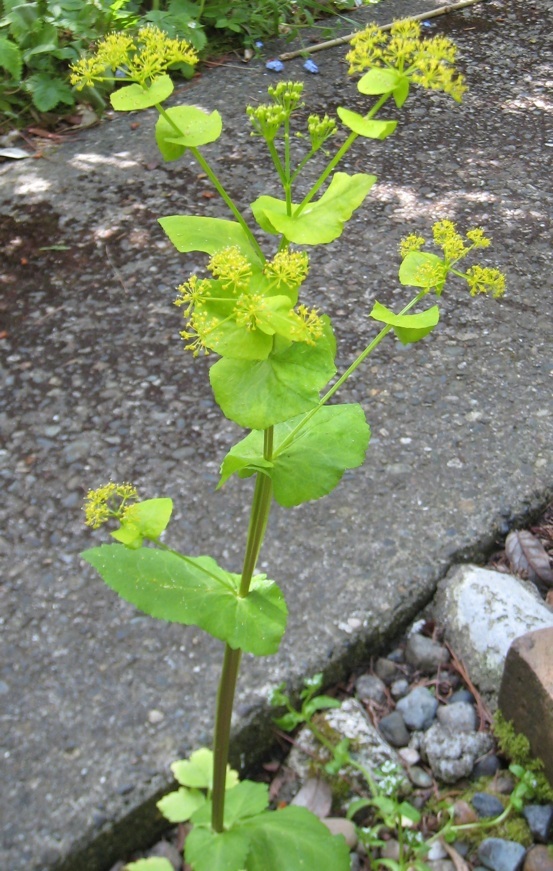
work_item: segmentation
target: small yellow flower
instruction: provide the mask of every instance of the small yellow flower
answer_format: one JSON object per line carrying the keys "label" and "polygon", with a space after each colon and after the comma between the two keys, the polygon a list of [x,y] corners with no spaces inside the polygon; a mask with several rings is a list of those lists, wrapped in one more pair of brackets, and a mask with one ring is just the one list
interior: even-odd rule
{"label": "small yellow flower", "polygon": [[475,265],[468,269],[465,277],[469,286],[471,297],[481,293],[491,293],[493,298],[499,298],[505,293],[505,276],[498,269],[489,267],[483,267],[479,265]]}
{"label": "small yellow flower", "polygon": [[187,306],[183,313],[185,317],[189,316],[196,305],[203,303],[211,295],[211,282],[207,279],[198,279],[197,275],[193,274],[188,280],[177,288],[179,295],[173,303],[177,306]]}
{"label": "small yellow flower", "polygon": [[180,332],[180,336],[185,342],[184,350],[191,351],[195,358],[201,353],[207,356],[209,353],[208,343],[210,334],[219,326],[220,320],[215,317],[211,317],[204,311],[194,311],[188,321],[186,329]]}
{"label": "small yellow flower", "polygon": [[299,287],[305,280],[309,271],[309,259],[307,253],[303,252],[293,252],[288,248],[277,253],[273,259],[265,264],[264,272],[267,277],[276,279],[276,287],[280,288],[283,283],[286,287],[294,288]]}
{"label": "small yellow flower", "polygon": [[443,91],[453,97],[456,101],[460,101],[465,90],[462,76],[455,72],[456,46],[448,38],[441,36],[425,39],[420,37],[420,26],[418,22],[404,20],[394,22],[389,34],[383,31],[374,24],[354,36],[351,41],[351,49],[346,58],[350,66],[349,73],[362,72],[374,67],[393,68],[413,82],[429,89]]}
{"label": "small yellow flower", "polygon": [[115,81],[114,74],[117,69],[123,73],[121,81],[134,82],[145,86],[155,79],[167,72],[168,68],[176,64],[185,63],[195,67],[199,60],[197,53],[186,40],[172,38],[155,26],[148,26],[140,29],[135,38],[123,33],[111,33],[98,43],[96,50],[91,56],[81,59],[71,66],[70,83],[79,89],[101,81]]}
{"label": "small yellow flower", "polygon": [[314,308],[310,309],[303,304],[298,306],[296,310],[291,310],[291,315],[295,315],[295,322],[292,330],[292,334],[295,341],[300,341],[310,345],[315,345],[317,340],[323,336],[324,322],[318,313],[318,309]]}
{"label": "small yellow flower", "polygon": [[256,330],[258,319],[266,312],[266,304],[261,294],[243,294],[238,300],[234,312],[236,322],[238,326],[244,326],[249,331]]}
{"label": "small yellow flower", "polygon": [[208,263],[208,268],[214,277],[219,279],[223,288],[226,290],[231,289],[235,292],[246,290],[248,288],[250,279],[252,275],[252,268],[250,263],[237,246],[229,246],[215,253],[210,259]]}
{"label": "small yellow flower", "polygon": [[490,246],[491,242],[489,238],[484,235],[484,231],[480,227],[475,227],[467,232],[466,235],[467,239],[473,243],[473,247],[478,248],[485,248]]}
{"label": "small yellow flower", "polygon": [[466,246],[462,236],[457,231],[455,224],[449,220],[442,220],[434,224],[432,229],[434,242],[437,246],[442,248],[446,260],[450,262],[458,260],[467,254],[470,249]]}
{"label": "small yellow flower", "polygon": [[98,528],[112,517],[121,521],[127,513],[132,503],[138,501],[138,494],[136,489],[133,485],[126,483],[119,484],[111,482],[95,490],[89,490],[86,497],[84,506],[85,516],[85,524],[94,528]]}
{"label": "small yellow flower", "polygon": [[410,234],[403,238],[400,243],[400,254],[402,259],[406,257],[408,253],[419,251],[422,246],[425,242],[424,238],[415,234]]}

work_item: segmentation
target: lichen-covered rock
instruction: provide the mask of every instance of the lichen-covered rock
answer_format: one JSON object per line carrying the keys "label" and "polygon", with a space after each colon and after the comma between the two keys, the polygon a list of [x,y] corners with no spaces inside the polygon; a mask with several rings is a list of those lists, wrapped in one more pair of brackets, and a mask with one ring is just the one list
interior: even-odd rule
{"label": "lichen-covered rock", "polygon": [[493,739],[489,734],[481,732],[471,733],[452,731],[435,722],[426,732],[416,733],[412,740],[413,744],[430,766],[434,775],[445,783],[453,783],[470,774],[477,758],[488,752],[493,745]]}

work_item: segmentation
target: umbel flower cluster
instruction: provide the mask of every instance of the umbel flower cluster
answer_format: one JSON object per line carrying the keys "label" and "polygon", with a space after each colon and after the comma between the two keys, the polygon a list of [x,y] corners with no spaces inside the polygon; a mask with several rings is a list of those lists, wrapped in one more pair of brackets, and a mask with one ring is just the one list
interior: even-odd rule
{"label": "umbel flower cluster", "polygon": [[229,246],[212,255],[207,267],[213,278],[199,278],[194,274],[178,288],[179,295],[174,304],[182,307],[187,324],[181,335],[185,342],[185,349],[191,351],[194,356],[211,351],[237,358],[264,360],[274,348],[275,337],[287,342],[302,342],[313,346],[323,334],[324,322],[317,310],[298,303],[298,290],[309,272],[309,259],[307,253],[283,249],[261,267],[252,264],[237,246]]}
{"label": "umbel flower cluster", "polygon": [[84,508],[86,525],[96,529],[109,520],[114,519],[121,521],[128,516],[139,497],[135,487],[128,483],[115,483],[111,482],[99,488],[87,492]]}
{"label": "umbel flower cluster", "polygon": [[[449,220],[443,220],[434,224],[432,230],[434,244],[443,251],[443,259],[433,256],[423,255],[418,270],[415,274],[415,279],[420,286],[424,286],[440,295],[449,272],[463,279],[467,282],[471,296],[490,293],[493,298],[500,298],[505,293],[505,276],[497,269],[476,264],[470,267],[464,273],[455,266],[475,249],[483,249],[489,247],[491,240],[485,236],[483,230],[477,227],[468,230],[465,237],[458,232],[455,223]],[[410,255],[420,251],[426,240],[415,234],[409,234],[400,243],[400,254],[404,260]]]}
{"label": "umbel flower cluster", "polygon": [[170,67],[180,64],[196,65],[200,58],[187,41],[170,37],[156,26],[148,26],[140,29],[134,37],[125,33],[110,33],[99,43],[95,53],[81,59],[71,66],[70,83],[80,89],[100,81],[130,81],[145,86],[166,72]]}
{"label": "umbel flower cluster", "polygon": [[445,92],[460,102],[466,89],[462,76],[455,71],[456,47],[448,38],[440,35],[430,38],[421,39],[421,29],[418,21],[402,20],[394,23],[389,33],[384,31],[374,24],[354,36],[351,41],[352,49],[346,56],[350,74],[380,67],[396,70],[412,82],[425,88]]}

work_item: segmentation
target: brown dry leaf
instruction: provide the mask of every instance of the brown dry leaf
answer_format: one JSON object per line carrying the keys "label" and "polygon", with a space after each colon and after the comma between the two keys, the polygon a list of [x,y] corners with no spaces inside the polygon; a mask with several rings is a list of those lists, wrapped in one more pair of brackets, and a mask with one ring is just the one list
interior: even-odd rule
{"label": "brown dry leaf", "polygon": [[306,781],[292,801],[291,804],[306,808],[317,816],[322,819],[328,816],[332,803],[332,794],[330,786],[327,782],[319,778],[311,778]]}
{"label": "brown dry leaf", "polygon": [[527,530],[515,530],[508,534],[505,545],[505,550],[513,571],[533,581],[540,581],[549,587],[553,587],[553,571],[550,565],[549,558],[543,546],[537,537]]}
{"label": "brown dry leaf", "polygon": [[440,838],[440,842],[443,847],[449,856],[455,867],[456,871],[470,871],[470,866],[464,859],[453,847],[453,846],[447,843],[444,838]]}

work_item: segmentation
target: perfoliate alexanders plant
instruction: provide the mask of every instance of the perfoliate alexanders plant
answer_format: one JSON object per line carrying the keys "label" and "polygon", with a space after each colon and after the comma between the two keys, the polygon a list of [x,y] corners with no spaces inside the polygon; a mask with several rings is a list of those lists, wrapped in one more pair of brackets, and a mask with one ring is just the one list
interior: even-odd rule
{"label": "perfoliate alexanders plant", "polygon": [[[302,300],[311,264],[307,248],[337,240],[354,211],[360,207],[376,180],[372,174],[336,172],[339,162],[359,136],[382,141],[394,132],[398,122],[379,117],[388,101],[403,106],[413,85],[444,92],[460,102],[465,87],[455,68],[455,45],[442,36],[422,40],[418,23],[401,20],[386,34],[373,25],[355,37],[348,58],[351,73],[362,73],[356,88],[369,98],[365,115],[340,107],[336,112],[348,135],[300,201],[295,200],[297,178],[338,131],[338,122],[328,116],[309,115],[302,154],[292,145],[296,110],[302,108],[302,82],[281,82],[269,88],[269,103],[246,109],[255,135],[265,141],[282,187],[282,198],[261,195],[250,205],[257,227],[265,234],[263,248],[201,148],[220,138],[222,117],[189,105],[163,106],[174,89],[167,69],[198,61],[191,47],[150,27],[135,36],[111,35],[99,45],[95,55],[76,64],[72,82],[80,87],[98,80],[130,83],[111,94],[112,107],[125,112],[155,106],[159,114],[154,135],[164,160],[171,161],[192,153],[232,214],[231,219],[175,215],[159,219],[162,227],[179,252],[200,251],[208,255],[207,276],[193,275],[181,284],[176,302],[184,314],[183,345],[194,355],[214,353],[221,357],[208,372],[215,398],[225,416],[251,431],[232,448],[222,462],[219,487],[234,475],[255,480],[242,573],[229,572],[210,557],[179,554],[160,540],[170,520],[171,499],[140,500],[132,485],[110,484],[87,494],[86,520],[93,528],[110,519],[119,521],[114,543],[85,551],[84,557],[121,596],[155,618],[196,625],[226,643],[218,695],[213,752],[203,749],[172,767],[181,788],[160,801],[160,808],[171,822],[189,821],[194,825],[186,840],[185,859],[195,871],[295,871],[301,869],[336,871],[349,868],[348,847],[305,809],[292,807],[269,813],[267,786],[246,781],[239,783],[227,764],[232,707],[241,654],[268,655],[277,652],[286,624],[286,603],[275,582],[255,571],[273,499],[286,508],[327,495],[339,482],[345,470],[362,465],[371,434],[360,404],[329,404],[339,388],[390,331],[404,344],[420,340],[438,324],[438,305],[423,306],[430,292],[440,297],[449,278],[458,277],[472,293],[503,294],[504,278],[496,269],[475,265],[463,270],[465,257],[490,243],[481,229],[475,227],[462,236],[451,221],[441,221],[433,227],[433,241],[439,253],[424,251],[425,239],[409,234],[401,245],[400,283],[416,288],[415,295],[398,314],[376,301],[368,314],[382,329],[330,388],[324,389],[336,374],[334,333],[329,318]],[[157,871],[169,870],[166,860],[148,860]]]}

